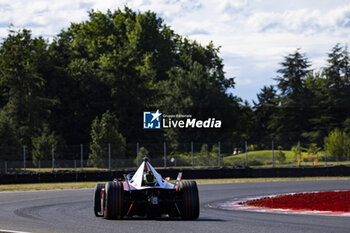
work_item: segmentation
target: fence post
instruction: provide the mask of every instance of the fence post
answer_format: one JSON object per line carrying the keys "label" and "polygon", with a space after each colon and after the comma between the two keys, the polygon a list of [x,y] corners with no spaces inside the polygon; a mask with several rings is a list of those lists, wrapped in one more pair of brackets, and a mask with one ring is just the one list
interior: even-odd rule
{"label": "fence post", "polygon": [[137,146],[136,150],[137,154],[137,168],[139,165],[139,144],[137,141]]}
{"label": "fence post", "polygon": [[191,143],[191,153],[192,157],[191,161],[192,165],[192,169],[194,169],[194,153],[193,149],[194,151],[193,146],[193,140]]}
{"label": "fence post", "polygon": [[41,182],[40,169],[41,168],[40,159],[38,162],[38,167],[39,169],[38,174],[38,178],[40,184]]}
{"label": "fence post", "polygon": [[52,143],[52,172],[54,169],[54,146]]}
{"label": "fence post", "polygon": [[248,167],[248,150],[247,141],[245,141],[245,153],[246,151],[245,160],[245,167]]}
{"label": "fence post", "polygon": [[74,162],[74,167],[76,175],[76,183],[77,181],[78,173],[77,168],[77,164],[75,159]]}
{"label": "fence post", "polygon": [[299,164],[299,168],[301,165],[301,154],[300,141],[298,141],[298,155],[300,163]]}
{"label": "fence post", "polygon": [[274,150],[274,142],[272,139],[272,159],[273,169],[275,167],[275,163]]}
{"label": "fence post", "polygon": [[327,167],[327,144],[325,139],[324,143],[325,149],[325,167]]}
{"label": "fence post", "polygon": [[164,142],[164,165],[165,169],[167,166],[167,162],[166,159],[167,161],[166,150],[166,142]]}
{"label": "fence post", "polygon": [[[83,157],[84,153],[83,148],[83,144],[80,145],[81,155],[81,171],[83,171]],[[75,168],[76,170],[76,167]]]}
{"label": "fence post", "polygon": [[5,174],[7,174],[7,161],[5,161]]}
{"label": "fence post", "polygon": [[108,169],[110,172],[111,168],[111,144],[108,144]]}
{"label": "fence post", "polygon": [[221,167],[221,143],[219,140],[218,145],[218,167]]}
{"label": "fence post", "polygon": [[23,153],[24,159],[23,164],[24,168],[23,166],[24,170],[25,173],[26,169],[26,147],[24,144],[23,149]]}

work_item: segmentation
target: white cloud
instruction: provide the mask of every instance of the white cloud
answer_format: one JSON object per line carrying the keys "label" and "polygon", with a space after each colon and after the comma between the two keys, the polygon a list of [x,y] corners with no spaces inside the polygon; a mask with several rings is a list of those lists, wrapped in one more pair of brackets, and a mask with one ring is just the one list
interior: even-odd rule
{"label": "white cloud", "polygon": [[304,8],[296,10],[281,12],[277,13],[273,12],[258,12],[249,17],[245,26],[257,32],[277,32],[281,33],[286,32],[301,33],[306,35],[315,34],[323,31],[332,32],[336,30],[342,29],[350,27],[350,4],[348,5],[342,6],[326,12],[322,12],[318,9],[310,9]]}
{"label": "white cloud", "polygon": [[0,37],[6,37],[8,26],[12,23],[17,27],[24,27],[32,29],[33,35],[38,36],[53,37],[72,22],[80,22],[88,18],[87,11],[94,9],[104,12],[108,9],[122,8],[126,5],[135,10],[145,11],[151,10],[157,13],[175,32],[205,44],[213,41],[216,46],[221,46],[221,54],[224,59],[225,69],[228,77],[237,76],[235,94],[249,100],[255,98],[256,94],[264,85],[268,85],[274,82],[271,78],[276,76],[275,72],[279,67],[278,63],[282,61],[283,57],[299,48],[308,55],[315,68],[325,66],[326,53],[337,43],[348,43],[350,36],[350,5],[348,0],[331,0],[327,1],[311,0],[295,0],[291,1],[269,0],[223,0],[219,1],[211,0],[106,0],[102,1],[94,0],[62,0],[58,1],[40,0],[31,1],[17,0],[0,0]]}

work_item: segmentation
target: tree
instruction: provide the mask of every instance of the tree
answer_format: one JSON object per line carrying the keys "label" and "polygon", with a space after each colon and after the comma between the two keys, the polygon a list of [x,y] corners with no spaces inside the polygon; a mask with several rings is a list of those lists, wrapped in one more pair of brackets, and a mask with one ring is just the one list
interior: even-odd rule
{"label": "tree", "polygon": [[[222,60],[219,55],[220,51],[212,42],[207,45],[202,45],[178,35],[153,12],[136,12],[126,7],[104,13],[92,10],[85,21],[71,24],[67,29],[63,30],[50,43],[42,38],[32,38],[30,31],[25,29],[17,32],[12,31],[0,46],[0,108],[11,120],[16,134],[22,144],[30,146],[32,138],[40,138],[45,126],[70,144],[87,143],[90,139],[89,130],[94,119],[109,110],[113,112],[119,123],[118,132],[130,141],[141,142],[146,145],[151,154],[155,154],[156,148],[148,143],[154,141],[171,141],[174,146],[168,149],[172,150],[185,141],[199,141],[203,142],[240,140],[249,137],[251,110],[249,104],[243,104],[241,99],[230,93],[234,86],[234,79],[225,77]],[[178,113],[191,114],[198,119],[203,120],[214,118],[222,121],[222,128],[212,130],[208,133],[190,129],[185,131],[177,129],[153,131],[145,131],[142,127],[142,112],[159,108],[164,113]]]}
{"label": "tree", "polygon": [[0,90],[2,98],[1,108],[12,121],[17,134],[22,144],[27,145],[31,144],[31,136],[39,133],[42,126],[47,120],[49,116],[49,108],[54,102],[50,99],[46,98],[45,93],[45,81],[43,78],[43,71],[45,66],[48,59],[47,45],[44,39],[40,38],[31,39],[31,33],[29,30],[24,29],[18,32],[10,30],[10,33],[3,43],[0,49]]}
{"label": "tree", "polygon": [[202,144],[200,152],[201,155],[204,156],[209,154],[209,148],[207,144]]}
{"label": "tree", "polygon": [[330,87],[335,87],[335,89],[341,89],[348,80],[347,79],[350,75],[349,53],[348,52],[347,47],[343,47],[338,43],[332,48],[330,53],[328,53],[328,65],[325,69],[326,74],[328,78],[330,81]]}
{"label": "tree", "polygon": [[115,115],[108,110],[108,111],[103,114],[100,119],[96,117],[91,126],[91,133],[90,133],[92,141],[91,140],[90,147],[91,153],[89,156],[88,162],[90,166],[102,167],[106,167],[108,160],[108,144],[111,144],[113,146],[111,150],[111,159],[121,159],[125,158],[125,154],[126,140],[118,130],[119,128],[119,122]]}
{"label": "tree", "polygon": [[57,149],[59,144],[63,144],[61,139],[54,133],[56,132],[50,132],[49,128],[46,125],[42,130],[41,134],[38,136],[32,138],[32,160],[35,165],[38,166],[38,161],[40,161],[51,160],[52,156],[52,149],[56,150],[55,151],[55,159],[56,159],[61,156],[61,155]]}
{"label": "tree", "polygon": [[311,65],[305,55],[300,53],[300,49],[297,49],[295,52],[284,57],[284,61],[280,63],[283,67],[277,71],[282,76],[278,76],[275,80],[279,83],[277,85],[281,92],[281,96],[293,98],[293,97],[298,98],[296,97],[302,98],[298,95],[302,95],[304,91],[304,80],[311,70],[308,69]]}
{"label": "tree", "polygon": [[350,137],[346,132],[342,131],[338,128],[337,128],[330,132],[329,135],[325,138],[327,145],[327,150],[330,154],[329,159],[332,160],[341,161],[345,160],[348,153],[349,153],[350,147]]}
{"label": "tree", "polygon": [[317,144],[316,143],[311,143],[308,147],[307,149],[307,153],[310,155],[316,155],[321,149],[321,147],[317,147]]}
{"label": "tree", "polygon": [[254,123],[253,130],[251,138],[252,141],[262,143],[266,143],[271,141],[270,135],[271,131],[269,128],[269,124],[272,116],[277,108],[277,96],[276,91],[274,86],[270,85],[271,86],[264,86],[261,90],[257,95],[258,102],[253,101],[253,119]]}
{"label": "tree", "polygon": [[168,72],[169,79],[160,82],[156,89],[159,91],[159,99],[156,103],[165,114],[178,113],[191,114],[194,118],[204,120],[211,118],[221,120],[223,125],[221,129],[212,129],[210,134],[204,132],[204,130],[192,129],[183,130],[174,128],[168,129],[164,131],[166,140],[172,142],[172,148],[175,150],[182,150],[181,145],[185,145],[181,142],[197,141],[201,142],[224,141],[230,141],[234,130],[239,134],[241,133],[240,115],[241,111],[240,100],[232,95],[227,94],[228,89],[234,88],[234,78],[227,79],[224,75],[222,60],[218,57],[219,49],[215,47],[212,43],[205,47],[194,41],[192,42],[186,39],[179,37],[176,41],[177,51],[179,51],[174,58],[174,66]]}
{"label": "tree", "polygon": [[310,63],[305,55],[301,54],[299,49],[285,57],[283,62],[281,62],[282,68],[276,71],[282,75],[274,79],[278,82],[277,86],[281,93],[278,99],[278,109],[273,114],[268,128],[273,132],[271,135],[274,139],[282,143],[287,146],[287,145],[299,140],[303,131],[307,130],[309,126],[307,120],[309,115],[310,109],[308,109],[307,95],[304,86],[305,80],[310,71],[309,69]]}
{"label": "tree", "polygon": [[215,155],[218,155],[219,153],[219,146],[217,144],[213,144],[212,147],[211,153]]}
{"label": "tree", "polygon": [[[79,139],[87,135],[84,131],[95,117],[102,114],[108,109],[112,110],[118,118],[122,126],[127,125],[135,127],[120,127],[120,132],[127,138],[132,141],[149,138],[153,139],[155,135],[150,136],[141,128],[142,120],[139,116],[147,109],[154,106],[152,102],[157,94],[154,88],[159,80],[167,79],[167,72],[172,65],[173,57],[173,31],[164,24],[162,19],[152,12],[136,13],[125,6],[124,10],[108,11],[104,13],[93,11],[89,12],[89,19],[81,23],[72,24],[67,30],[62,32],[52,46],[52,51],[63,70],[67,74],[71,95],[80,96],[80,98],[67,98],[63,95],[59,97],[68,106],[64,108],[58,108],[56,113],[58,118],[68,110],[69,115],[66,124],[72,124]],[[67,135],[74,140],[74,136]],[[68,57],[64,61],[62,57]]]}
{"label": "tree", "polygon": [[145,147],[141,147],[139,150],[139,157],[143,159],[145,157],[149,156],[149,152]]}
{"label": "tree", "polygon": [[327,67],[318,72],[310,73],[307,77],[304,83],[305,91],[305,99],[307,100],[310,111],[308,111],[308,118],[309,128],[302,133],[303,138],[306,138],[308,142],[315,142],[320,145],[323,144],[323,140],[333,128],[348,128],[347,124],[347,119],[350,119],[349,103],[350,97],[350,74],[349,57],[347,49],[338,44],[336,44],[328,54]]}
{"label": "tree", "polygon": [[328,107],[327,111],[331,119],[330,125],[331,129],[333,128],[342,127],[342,124],[346,124],[346,120],[350,118],[350,62],[349,53],[346,46],[345,48],[338,44],[333,47],[331,51],[328,55],[328,65],[324,70],[326,78],[326,83],[324,91],[327,99],[326,103],[325,103]]}
{"label": "tree", "polygon": [[17,137],[14,125],[11,119],[4,112],[0,112],[0,161],[11,161],[18,160],[22,150],[21,147],[18,137]]}
{"label": "tree", "polygon": [[319,72],[310,73],[307,77],[305,81],[305,90],[308,107],[308,120],[309,128],[302,132],[302,137],[308,140],[308,142],[315,143],[322,145],[324,138],[333,127],[334,121],[332,114],[332,111],[329,111],[331,107],[329,104],[329,100],[327,96],[327,79],[323,71]]}
{"label": "tree", "polygon": [[280,164],[284,163],[286,161],[286,157],[284,152],[281,150],[284,149],[280,146],[278,146],[278,151],[276,156],[277,162],[278,160]]}

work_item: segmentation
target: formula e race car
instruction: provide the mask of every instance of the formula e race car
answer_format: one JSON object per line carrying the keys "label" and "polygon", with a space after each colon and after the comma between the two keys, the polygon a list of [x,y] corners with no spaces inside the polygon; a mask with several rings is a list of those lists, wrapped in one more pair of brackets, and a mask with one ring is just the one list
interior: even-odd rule
{"label": "formula e race car", "polygon": [[173,218],[180,218],[188,220],[194,220],[198,218],[200,213],[198,190],[197,185],[195,181],[181,181],[182,173],[179,173],[174,185],[168,182],[152,167],[146,157],[135,173],[124,174],[124,181],[115,180],[104,184],[97,184],[95,188],[94,199],[94,212],[96,217],[104,217],[108,219],[121,219],[124,217],[131,217],[135,216],[151,218],[155,218],[167,216]]}

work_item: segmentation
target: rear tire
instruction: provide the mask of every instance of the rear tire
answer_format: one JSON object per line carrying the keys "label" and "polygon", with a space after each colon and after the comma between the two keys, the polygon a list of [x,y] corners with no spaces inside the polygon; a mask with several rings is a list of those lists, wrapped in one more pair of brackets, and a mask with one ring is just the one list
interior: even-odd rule
{"label": "rear tire", "polygon": [[124,191],[122,182],[117,181],[115,182],[107,182],[105,186],[105,209],[104,216],[109,219],[119,219],[123,217],[124,216],[123,205],[123,197]]}
{"label": "rear tire", "polygon": [[104,216],[98,213],[100,212],[104,212],[103,211],[101,207],[101,193],[102,187],[103,189],[105,185],[103,184],[96,184],[94,192],[94,213],[96,217],[100,217]]}
{"label": "rear tire", "polygon": [[181,201],[180,206],[180,210],[182,219],[189,220],[193,220],[198,219],[200,210],[199,202],[199,198],[197,185],[195,181],[182,181],[180,184]]}

